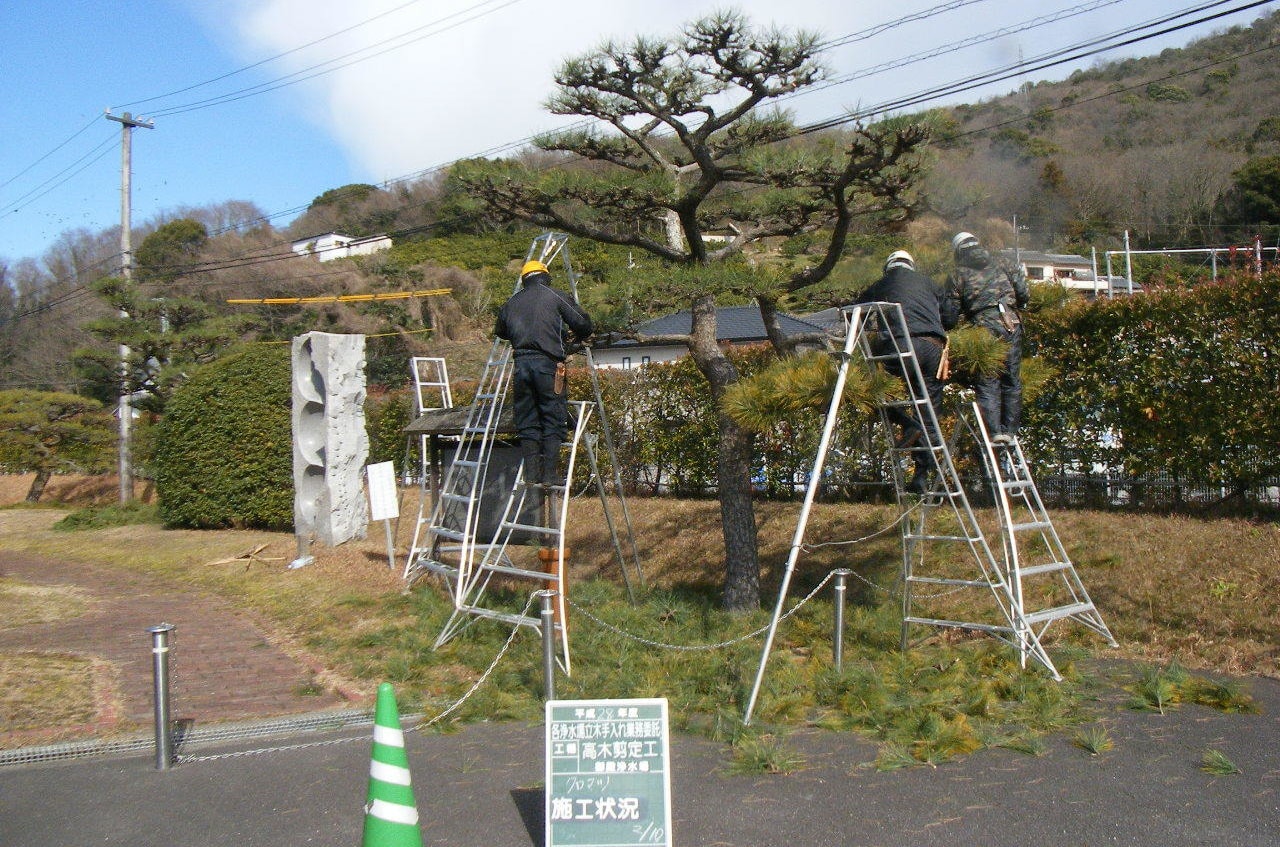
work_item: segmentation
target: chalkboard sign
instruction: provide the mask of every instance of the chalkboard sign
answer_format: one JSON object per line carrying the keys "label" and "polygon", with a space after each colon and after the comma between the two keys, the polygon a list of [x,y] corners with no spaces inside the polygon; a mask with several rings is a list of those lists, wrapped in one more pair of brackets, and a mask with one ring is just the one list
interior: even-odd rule
{"label": "chalkboard sign", "polygon": [[545,844],[549,847],[588,845],[595,847],[622,847],[626,845],[671,845],[671,808],[667,701],[663,699],[634,699],[553,701],[546,702],[546,755]]}

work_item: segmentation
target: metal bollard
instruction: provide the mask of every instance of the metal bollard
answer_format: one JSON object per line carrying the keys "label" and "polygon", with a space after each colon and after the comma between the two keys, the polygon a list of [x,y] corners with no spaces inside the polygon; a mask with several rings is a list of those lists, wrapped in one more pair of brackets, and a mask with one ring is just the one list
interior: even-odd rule
{"label": "metal bollard", "polygon": [[554,600],[557,593],[553,590],[541,590],[539,594],[541,601],[541,622],[543,649],[544,681],[545,701],[555,700],[555,645]]}
{"label": "metal bollard", "polygon": [[837,672],[842,671],[843,657],[843,647],[845,623],[844,617],[847,588],[846,581],[852,570],[840,568],[833,571],[835,579],[833,650],[834,666]]}
{"label": "metal bollard", "polygon": [[154,694],[155,746],[155,767],[159,770],[166,770],[171,767],[173,760],[171,727],[169,703],[169,635],[176,629],[174,625],[164,623],[147,628],[152,635]]}

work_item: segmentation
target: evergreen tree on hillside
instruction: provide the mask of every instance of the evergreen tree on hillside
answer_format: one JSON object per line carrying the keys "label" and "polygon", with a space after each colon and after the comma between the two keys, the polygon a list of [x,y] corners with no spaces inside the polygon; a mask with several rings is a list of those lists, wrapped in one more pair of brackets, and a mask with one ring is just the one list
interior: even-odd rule
{"label": "evergreen tree on hillside", "polygon": [[[826,278],[839,258],[854,220],[860,218],[894,224],[907,216],[919,172],[916,155],[926,136],[923,127],[903,120],[791,145],[797,129],[784,112],[766,108],[782,97],[813,86],[826,77],[817,34],[754,29],[743,15],[727,11],[695,21],[671,38],[638,38],[629,44],[609,43],[586,55],[564,61],[556,75],[557,92],[548,105],[553,113],[591,118],[607,126],[545,136],[536,142],[543,150],[564,154],[565,168],[532,167],[522,162],[471,162],[455,171],[456,178],[492,212],[593,240],[636,248],[668,263],[661,285],[681,297],[693,315],[690,333],[661,340],[686,345],[717,401],[740,374],[716,340],[716,305],[721,298],[754,298],[776,349],[788,352],[776,318],[779,301]],[[725,543],[724,605],[735,610],[759,608],[759,563],[750,482],[753,436],[720,410],[716,474]],[[743,248],[769,238],[821,232],[824,241],[812,265],[755,269],[742,260]],[[726,237],[712,245],[703,238],[711,231]]]}

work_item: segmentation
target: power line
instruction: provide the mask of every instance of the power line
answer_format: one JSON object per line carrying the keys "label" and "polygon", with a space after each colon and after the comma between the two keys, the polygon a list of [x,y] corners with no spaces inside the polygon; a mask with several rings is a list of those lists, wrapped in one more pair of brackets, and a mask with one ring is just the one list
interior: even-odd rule
{"label": "power line", "polygon": [[[1006,79],[1011,75],[1023,74],[1032,65],[1039,70],[1152,38],[1262,5],[1271,0],[1258,0],[1243,6],[1148,34],[1134,37],[1124,41],[1051,61],[1046,60],[1082,48],[1081,44],[1051,52],[1015,65],[993,70],[942,86],[862,110],[855,113],[800,127],[793,135],[807,134],[862,120],[878,114],[882,114],[911,105],[916,105],[951,94],[959,93]],[[236,269],[294,258],[296,254],[291,251],[286,253],[250,254],[228,260],[220,260],[173,267],[182,275],[193,273]],[[1217,0],[1160,19],[1120,30],[1110,35],[1082,43],[1086,47],[1106,42],[1151,26],[1223,4],[1230,0]],[[393,237],[401,237],[434,229],[448,222],[440,221],[433,224],[387,233]],[[448,167],[448,163],[388,181],[383,185],[388,185],[420,176]],[[527,142],[527,138],[492,149],[505,150]],[[1262,51],[1254,50],[1210,64],[1218,64]],[[56,305],[56,301],[23,314],[30,314]],[[75,291],[58,299],[65,301],[77,295]],[[1171,78],[1188,72],[1179,72],[1162,78]],[[265,217],[270,218],[284,213],[276,213]],[[1074,105],[1099,98],[1090,98]],[[1115,92],[1111,92],[1103,96],[1113,96]]]}
{"label": "power line", "polygon": [[[113,134],[74,162],[23,195],[0,208],[0,219],[20,210],[26,204],[42,197],[85,170],[111,151],[116,139]],[[65,178],[58,180],[63,174],[68,174]],[[83,166],[76,168],[83,161]],[[94,157],[86,162],[90,156]]]}
{"label": "power line", "polygon": [[[499,1],[483,0],[478,3],[398,35],[276,79],[200,101],[158,110],[152,117],[180,114],[251,97],[321,76],[443,33],[519,2],[521,0],[506,0],[499,5],[406,41],[407,36],[435,27]],[[421,0],[410,0],[399,6],[295,48],[205,81],[164,94],[133,101],[129,105],[156,101],[212,84],[332,39],[413,5]],[[82,168],[43,192],[35,194],[66,171],[61,172],[3,208],[13,207],[9,213],[18,211],[23,201],[38,199],[58,187],[86,168]],[[28,172],[92,126],[91,122],[1,185],[1,189]],[[404,42],[348,62],[341,61],[397,41]],[[317,71],[336,62],[342,63]]]}
{"label": "power line", "polygon": [[0,184],[0,189],[4,188],[28,172],[96,124],[97,116],[95,116],[87,123],[73,134],[17,173]]}
{"label": "power line", "polygon": [[1034,18],[1009,26],[990,31],[928,50],[840,75],[803,91],[795,92],[794,96],[801,96],[862,78],[897,69],[948,53],[1030,30],[1126,1],[1122,0],[1095,0],[1091,2],[1061,10],[1055,13]]}
{"label": "power line", "polygon": [[142,104],[165,99],[213,84],[283,58],[350,32],[416,4],[422,0],[409,0],[407,2],[354,24],[293,48],[198,83],[192,84],[176,90],[130,102],[114,107],[118,109],[133,108]]}
{"label": "power line", "polygon": [[[171,116],[240,100],[266,93],[322,76],[364,61],[378,57],[448,31],[515,4],[522,0],[506,0],[494,8],[478,12],[471,16],[413,38],[407,36],[431,28],[492,3],[497,0],[483,0],[483,2],[393,37],[274,79],[241,89],[190,103],[154,110],[154,117]],[[368,55],[360,55],[388,44],[392,45]]]}
{"label": "power line", "polygon": [[1040,71],[1178,31],[1269,3],[1274,0],[1255,0],[1244,5],[1141,35],[1136,35],[1113,44],[1104,43],[1212,6],[1220,5],[1228,0],[1217,0],[1203,6],[1130,27],[1111,34],[1046,53],[1028,60],[985,72],[892,100],[843,116],[813,123],[804,127],[799,134],[807,134],[862,120],[875,115],[884,114],[978,88],[1031,72]]}

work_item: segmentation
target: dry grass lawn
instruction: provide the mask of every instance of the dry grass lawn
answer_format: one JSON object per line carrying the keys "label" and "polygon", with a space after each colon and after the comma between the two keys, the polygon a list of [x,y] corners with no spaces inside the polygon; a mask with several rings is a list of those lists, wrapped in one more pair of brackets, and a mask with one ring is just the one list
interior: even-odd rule
{"label": "dry grass lawn", "polygon": [[[1176,660],[1188,668],[1232,674],[1280,676],[1280,526],[1275,523],[1118,512],[1055,510],[1056,526],[1091,595],[1120,643],[1119,651],[1103,655],[1160,663]],[[400,574],[417,515],[417,491],[406,491],[396,532],[397,566],[388,568],[383,527],[370,525],[368,538],[333,548],[315,548],[316,563],[293,571],[285,566],[297,555],[292,535],[252,531],[189,531],[142,525],[66,533],[49,529],[66,509],[0,508],[0,548],[133,569],[184,580],[224,597],[273,623],[273,638],[283,646],[305,642],[307,652],[328,663],[333,676],[366,687],[359,658],[342,646],[354,635],[417,625],[416,612],[397,600],[403,589]],[[892,592],[901,561],[894,506],[818,503],[815,507],[791,594],[801,597],[836,567],[850,568],[857,578],[850,584],[852,601],[880,603]],[[711,500],[636,499],[628,503],[647,584],[651,587],[715,589],[723,571],[718,504]],[[92,699],[92,677],[85,664],[51,654],[40,659],[25,655],[0,657],[0,688],[6,692],[3,725],[22,726],[23,685],[55,685],[73,720]],[[571,508],[569,596],[576,580],[598,577],[621,580],[597,497],[584,495]],[[67,619],[87,601],[75,591],[58,587],[39,590],[7,579],[0,583],[0,628],[23,621]],[[794,532],[799,503],[757,503],[765,606],[771,606]],[[116,489],[113,479],[54,481],[48,493],[75,503],[113,501]],[[0,477],[0,506],[20,503],[30,479]],[[1098,649],[1098,639],[1076,627],[1058,623],[1049,634]]]}

